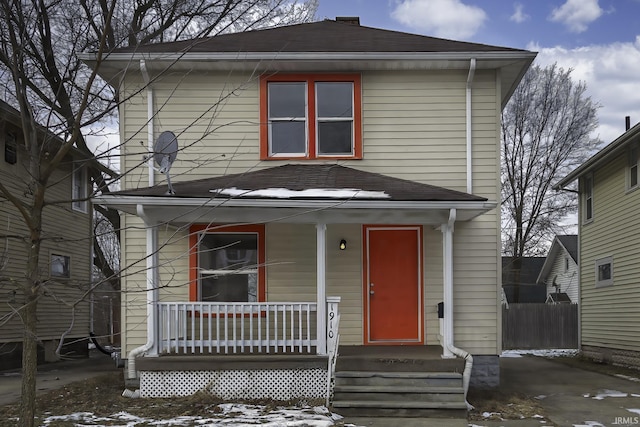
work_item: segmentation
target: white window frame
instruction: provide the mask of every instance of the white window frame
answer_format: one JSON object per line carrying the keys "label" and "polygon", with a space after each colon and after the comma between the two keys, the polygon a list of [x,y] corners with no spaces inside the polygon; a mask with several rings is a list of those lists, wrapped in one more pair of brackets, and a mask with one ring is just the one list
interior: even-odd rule
{"label": "white window frame", "polygon": [[[314,83],[315,104],[316,102],[315,115],[316,143],[315,149],[317,157],[342,157],[346,156],[350,157],[355,155],[355,85],[353,81],[346,81],[342,82],[338,81],[328,81],[316,80]],[[349,84],[351,92],[351,116],[319,116],[318,94],[321,92],[318,87],[321,84]],[[325,153],[321,152],[320,141],[320,123],[329,123],[331,122],[337,122],[350,123],[351,133],[350,151],[342,153],[338,152],[334,153]]]}
{"label": "white window frame", "polygon": [[[6,131],[4,135],[4,144],[5,142],[4,151],[4,160],[6,164],[15,165],[18,161],[18,151],[17,136],[15,132],[11,131]],[[10,161],[9,156],[13,156],[13,161]]]}
{"label": "white window frame", "polygon": [[[593,204],[594,181],[593,174],[588,174],[583,179],[583,215],[584,213],[583,223],[587,223],[593,221],[594,215],[594,202]],[[589,185],[586,184],[589,183]]]}
{"label": "white window frame", "polygon": [[79,212],[86,213],[88,212],[88,174],[85,166],[75,162],[73,163],[72,182],[72,209]]}
{"label": "white window frame", "polygon": [[[285,81],[276,81],[267,83],[268,89],[267,93],[268,99],[268,109],[269,131],[268,141],[269,145],[269,157],[305,157],[309,155],[309,138],[308,133],[309,125],[308,110],[309,112],[308,102],[308,86],[307,82],[293,80],[289,82]],[[288,84],[287,83],[303,84],[305,96],[304,103],[305,116],[287,117],[276,117],[272,116],[271,107],[272,85],[283,84]],[[304,151],[298,152],[275,152],[273,149],[273,123],[277,123],[280,122],[300,122],[304,123],[305,133],[305,146]]]}
{"label": "white window frame", "polygon": [[[612,286],[614,282],[614,273],[613,256],[608,256],[595,260],[595,288],[603,287]],[[610,277],[605,279],[600,279],[600,272],[602,267],[607,266],[605,265],[609,265]]]}
{"label": "white window frame", "polygon": [[[62,279],[71,279],[71,257],[68,255],[58,253],[50,252],[50,265],[49,269],[51,278]],[[63,266],[62,272],[59,272],[52,267],[59,263]]]}
{"label": "white window frame", "polygon": [[[628,153],[628,157],[627,190],[629,191],[634,190],[638,188],[640,184],[640,166],[639,162],[640,156],[640,144],[634,142],[629,148]],[[633,182],[635,179],[635,183]]]}
{"label": "white window frame", "polygon": [[[260,302],[260,270],[257,265],[253,268],[229,269],[209,269],[201,268],[202,262],[201,258],[200,242],[202,242],[205,235],[233,235],[256,236],[256,257],[259,258],[260,244],[260,233],[256,232],[240,232],[236,231],[222,232],[203,231],[199,233],[198,244],[198,274],[197,278],[198,282],[197,293],[197,300],[202,302],[202,284],[203,278],[228,275],[247,275],[245,276],[255,275],[256,291],[255,299],[251,299],[252,294],[248,294],[248,302]],[[224,250],[222,247],[218,250]],[[217,301],[221,302],[225,301]]]}

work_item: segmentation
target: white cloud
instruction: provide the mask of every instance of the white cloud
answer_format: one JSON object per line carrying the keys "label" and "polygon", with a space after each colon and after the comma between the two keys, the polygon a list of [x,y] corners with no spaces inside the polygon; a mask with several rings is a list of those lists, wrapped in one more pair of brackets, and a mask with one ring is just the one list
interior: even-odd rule
{"label": "white cloud", "polygon": [[510,20],[515,22],[517,23],[521,23],[529,19],[531,17],[525,13],[524,12],[524,7],[521,3],[517,3],[515,4],[514,5],[514,13],[511,15]]}
{"label": "white cloud", "polygon": [[572,32],[578,33],[586,31],[589,24],[599,18],[605,12],[599,7],[598,0],[567,0],[560,8],[554,8],[549,19],[554,22],[559,22],[565,25]]}
{"label": "white cloud", "polygon": [[413,29],[428,32],[433,36],[454,39],[467,39],[474,35],[484,23],[487,18],[486,13],[479,7],[467,5],[458,0],[401,0],[392,13],[392,18]]}
{"label": "white cloud", "polygon": [[632,126],[640,121],[640,80],[636,72],[640,67],[640,34],[633,42],[621,42],[604,45],[593,45],[569,49],[560,46],[552,47],[545,47],[530,45],[526,48],[539,52],[535,63],[541,66],[546,66],[555,62],[565,69],[573,69],[572,76],[574,81],[584,81],[587,86],[587,95],[602,106],[598,112],[599,121],[598,136],[606,143],[611,142],[624,132],[625,116],[630,116]]}

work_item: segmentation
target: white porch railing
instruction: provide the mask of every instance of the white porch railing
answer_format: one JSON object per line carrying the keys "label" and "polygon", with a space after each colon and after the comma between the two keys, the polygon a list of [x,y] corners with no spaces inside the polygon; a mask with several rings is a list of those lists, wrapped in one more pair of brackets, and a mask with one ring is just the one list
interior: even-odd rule
{"label": "white porch railing", "polygon": [[271,302],[249,303],[239,302],[219,303],[197,302],[158,302],[158,353],[187,354],[272,353],[312,353],[317,345],[316,328],[317,303],[307,302]]}

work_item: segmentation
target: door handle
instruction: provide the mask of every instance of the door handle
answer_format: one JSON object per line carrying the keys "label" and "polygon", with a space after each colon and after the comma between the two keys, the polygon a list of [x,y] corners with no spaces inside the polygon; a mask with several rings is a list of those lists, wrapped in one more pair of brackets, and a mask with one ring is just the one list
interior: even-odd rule
{"label": "door handle", "polygon": [[374,295],[375,293],[375,291],[371,289],[374,285],[374,283],[370,283],[369,287],[370,285],[370,287],[369,291],[370,295]]}

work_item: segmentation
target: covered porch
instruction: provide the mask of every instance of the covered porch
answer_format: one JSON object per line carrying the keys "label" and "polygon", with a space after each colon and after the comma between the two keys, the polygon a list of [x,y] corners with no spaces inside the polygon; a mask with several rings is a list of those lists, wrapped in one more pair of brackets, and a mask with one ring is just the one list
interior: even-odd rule
{"label": "covered porch", "polygon": [[[336,363],[342,357],[337,349],[340,333],[341,312],[350,314],[351,329],[361,331],[359,336],[351,332],[349,346],[342,347],[345,352],[366,353],[368,347],[375,348],[378,341],[371,333],[374,315],[370,301],[383,294],[382,283],[373,283],[369,265],[385,265],[386,259],[403,248],[404,240],[393,240],[389,249],[381,239],[373,246],[372,231],[389,231],[383,238],[400,234],[413,235],[417,262],[416,307],[417,311],[415,339],[391,337],[383,341],[386,347],[409,348],[431,361],[453,358],[453,236],[455,223],[468,221],[495,207],[494,203],[478,196],[334,165],[287,165],[248,173],[174,184],[171,195],[165,185],[107,195],[95,200],[136,215],[144,221],[147,235],[147,343],[128,352],[128,378],[140,378],[140,384],[159,384],[198,383],[193,376],[199,376],[207,384],[236,384],[238,389],[249,390],[237,384],[277,383],[279,389],[289,389],[310,397],[308,389],[302,391],[285,378],[297,378],[301,384],[322,384],[311,395],[330,398]],[[304,241],[304,253],[313,257],[313,271],[305,257],[306,278],[312,272],[313,299],[307,286],[304,299],[296,298],[272,271],[271,260],[260,261],[271,268],[265,279],[270,292],[262,300],[242,302],[166,300],[159,295],[160,286],[158,228],[160,224],[169,224],[179,230],[192,230],[193,224],[264,224],[274,232],[267,238],[274,243],[288,227],[297,229],[286,237],[297,245]],[[445,304],[439,343],[432,339],[425,345],[424,283],[422,241],[427,230],[430,236],[441,235],[442,300]],[[334,234],[329,242],[327,228],[348,227],[359,249],[350,258],[354,266],[349,286],[353,291],[349,304],[330,295],[341,288],[339,279],[328,289],[328,257],[337,250]],[[270,362],[284,356],[293,368],[283,370]],[[361,306],[356,318],[351,309],[354,302]],[[162,371],[171,366],[180,367],[179,371]],[[371,261],[379,247],[378,262]],[[386,308],[383,303],[378,310],[383,314]],[[223,366],[235,366],[239,369],[222,369]],[[269,397],[276,394],[267,386]],[[256,356],[261,362],[251,365]],[[194,369],[210,365],[208,370]],[[247,363],[244,370],[237,363]]]}

